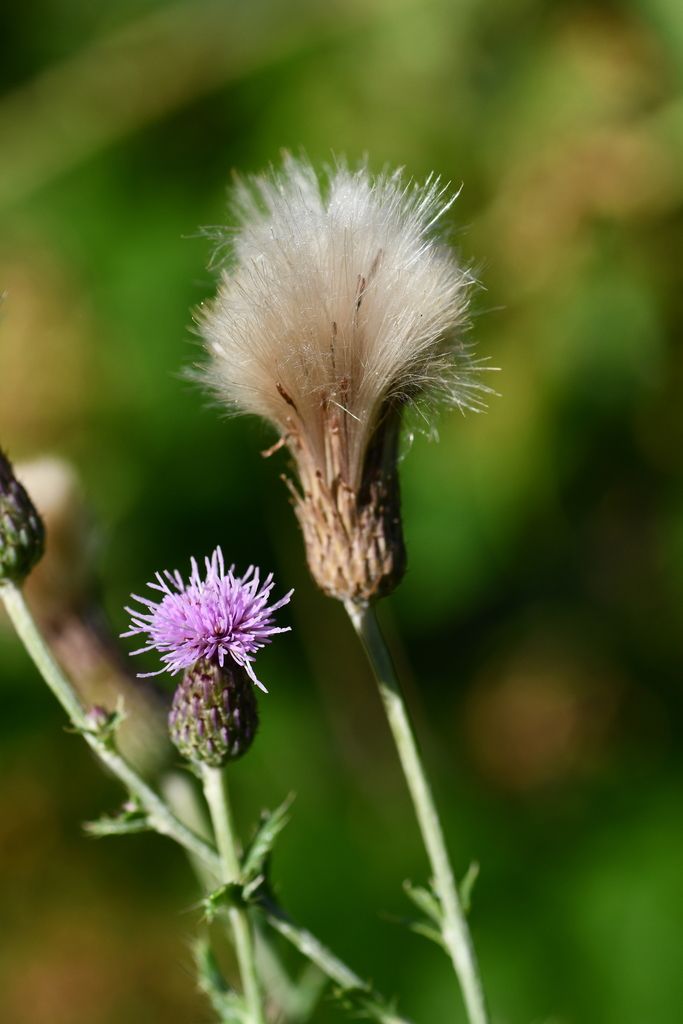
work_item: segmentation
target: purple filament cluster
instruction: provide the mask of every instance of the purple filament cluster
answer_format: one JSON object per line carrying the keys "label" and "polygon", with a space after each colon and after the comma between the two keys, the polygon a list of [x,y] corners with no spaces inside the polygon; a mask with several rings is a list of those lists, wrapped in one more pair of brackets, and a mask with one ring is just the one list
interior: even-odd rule
{"label": "purple filament cluster", "polygon": [[277,627],[273,614],[289,602],[293,590],[272,604],[268,604],[274,585],[272,572],[262,582],[259,569],[251,565],[241,578],[234,574],[234,564],[226,570],[221,548],[217,546],[210,558],[205,558],[205,575],[201,576],[197,560],[191,558],[191,574],[186,584],[178,571],[159,572],[148,586],[162,595],[158,601],[132,594],[142,608],[125,608],[131,617],[130,627],[123,637],[142,635],[147,637],[147,643],[131,654],[140,654],[155,650],[160,654],[163,667],[156,672],[140,673],[141,677],[157,675],[166,672],[174,674],[189,668],[202,659],[223,666],[227,658],[244,668],[251,680],[265,691],[263,684],[257,679],[252,666],[256,652],[270,642],[275,634],[288,631],[290,627]]}

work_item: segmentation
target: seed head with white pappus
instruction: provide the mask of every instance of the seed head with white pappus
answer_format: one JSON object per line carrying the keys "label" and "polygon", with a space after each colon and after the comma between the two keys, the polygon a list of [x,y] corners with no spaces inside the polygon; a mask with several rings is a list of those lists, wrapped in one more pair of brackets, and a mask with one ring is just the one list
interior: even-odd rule
{"label": "seed head with white pappus", "polygon": [[287,157],[281,171],[237,185],[234,199],[238,225],[230,243],[231,254],[214,300],[200,311],[199,324],[210,360],[202,375],[217,396],[232,408],[262,416],[273,423],[296,460],[301,490],[289,484],[305,539],[309,565],[318,584],[332,596],[361,603],[392,590],[405,567],[396,461],[401,416],[408,405],[438,399],[462,409],[481,409],[486,389],[462,339],[472,277],[437,236],[436,226],[455,198],[432,177],[422,185],[406,181],[400,171],[372,177],[365,166],[353,171],[341,162],[319,177],[309,163]]}

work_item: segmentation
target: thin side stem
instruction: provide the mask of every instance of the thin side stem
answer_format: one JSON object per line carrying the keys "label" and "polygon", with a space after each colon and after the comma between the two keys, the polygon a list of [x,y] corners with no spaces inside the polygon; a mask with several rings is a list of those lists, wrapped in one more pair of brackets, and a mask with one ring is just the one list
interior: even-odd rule
{"label": "thin side stem", "polygon": [[393,664],[373,608],[347,602],[345,607],[364,647],[374,673],[415,810],[420,830],[432,869],[435,890],[440,902],[443,916],[442,935],[461,987],[470,1024],[487,1024],[489,1020],[473,944],[452,871],[442,829],[413,728]]}
{"label": "thin side stem", "polygon": [[[225,884],[240,881],[240,863],[237,851],[234,828],[228,795],[225,773],[223,769],[202,765],[201,770],[204,791],[212,820],[220,861],[220,880]],[[266,1024],[257,973],[252,930],[246,910],[238,907],[231,907],[228,912],[233,934],[236,953],[246,1002],[252,1024]]]}
{"label": "thin side stem", "polygon": [[163,800],[142,778],[121,754],[115,748],[112,737],[105,738],[89,725],[86,712],[72,684],[60,667],[46,643],[20,590],[13,583],[3,583],[0,587],[0,596],[16,631],[41,675],[65,711],[73,727],[80,733],[97,756],[139,802],[145,811],[151,828],[158,833],[172,839],[208,866],[214,874],[218,873],[219,859],[213,847],[181,822],[171,811]]}
{"label": "thin side stem", "polygon": [[378,1005],[373,1018],[383,1024],[410,1024],[407,1020],[382,1007],[385,1000],[326,947],[309,931],[296,925],[275,901],[267,897],[259,900],[258,905],[272,928],[279,933],[343,990],[363,992]]}

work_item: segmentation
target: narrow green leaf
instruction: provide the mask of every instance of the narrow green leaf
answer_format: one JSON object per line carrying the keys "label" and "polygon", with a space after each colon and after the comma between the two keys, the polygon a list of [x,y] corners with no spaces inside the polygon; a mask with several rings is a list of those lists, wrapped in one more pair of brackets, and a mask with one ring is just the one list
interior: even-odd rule
{"label": "narrow green leaf", "polygon": [[85,823],[83,827],[88,834],[97,838],[108,836],[132,834],[151,830],[147,814],[135,804],[125,804],[121,811],[116,815],[112,816],[105,815],[94,821]]}
{"label": "narrow green leaf", "polygon": [[269,994],[270,999],[281,1011],[283,1020],[293,1024],[306,1024],[314,1014],[323,992],[328,984],[328,979],[316,964],[306,963],[296,979],[291,976],[284,966],[273,941],[274,937],[266,927],[260,917],[255,917],[253,922],[255,929],[257,966],[264,988]]}
{"label": "narrow green leaf", "polygon": [[249,1014],[243,998],[228,986],[223,977],[209,943],[205,940],[199,940],[195,945],[194,954],[197,967],[199,988],[206,995],[217,1015],[221,1024],[249,1024]]}
{"label": "narrow green leaf", "polygon": [[471,906],[471,900],[473,888],[479,874],[480,868],[478,862],[472,862],[469,867],[459,887],[460,898],[464,912],[469,913]]}
{"label": "narrow green leaf", "polygon": [[448,953],[448,950],[443,939],[441,932],[427,923],[419,920],[407,923],[411,931],[433,942]]}
{"label": "narrow green leaf", "polygon": [[418,908],[429,918],[440,927],[442,923],[442,913],[439,901],[435,894],[425,888],[413,885],[410,881],[406,880],[403,886],[405,893]]}
{"label": "narrow green leaf", "polygon": [[263,873],[265,864],[273,848],[277,836],[283,831],[289,820],[289,810],[295,797],[292,792],[275,811],[264,813],[259,827],[245,854],[242,870],[244,880],[248,881]]}

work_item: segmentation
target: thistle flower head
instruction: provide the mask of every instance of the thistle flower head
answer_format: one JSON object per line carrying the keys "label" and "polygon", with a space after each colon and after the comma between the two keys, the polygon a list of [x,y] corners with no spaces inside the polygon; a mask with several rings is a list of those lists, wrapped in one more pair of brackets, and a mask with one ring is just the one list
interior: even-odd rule
{"label": "thistle flower head", "polygon": [[44,553],[45,535],[43,522],[31,499],[16,477],[9,460],[0,449],[0,585],[6,581],[21,583]]}
{"label": "thistle flower head", "polygon": [[253,683],[266,690],[253,671],[254,654],[272,640],[273,635],[288,631],[289,627],[275,627],[274,613],[290,601],[292,590],[273,604],[268,603],[274,584],[272,573],[261,582],[259,570],[251,565],[241,578],[234,575],[234,564],[226,570],[221,549],[217,547],[210,558],[205,559],[205,576],[201,575],[196,559],[191,559],[191,574],[186,584],[178,571],[158,573],[148,586],[162,595],[158,602],[142,596],[131,595],[143,608],[125,608],[131,617],[130,629],[123,636],[146,635],[147,645],[131,653],[139,654],[154,650],[160,653],[163,666],[158,672],[141,674],[158,675],[165,671],[173,674],[191,667],[202,659],[222,667],[233,663],[243,668]]}
{"label": "thistle flower head", "polygon": [[395,464],[397,432],[403,408],[416,400],[438,397],[460,408],[480,409],[485,389],[461,339],[473,277],[438,238],[435,227],[455,198],[432,176],[422,185],[405,181],[400,171],[372,177],[365,166],[355,172],[340,162],[321,179],[307,162],[286,158],[283,171],[236,186],[235,209],[239,225],[231,243],[232,258],[222,275],[216,299],[200,312],[199,323],[210,359],[203,375],[215,393],[231,407],[265,417],[273,423],[296,458],[302,491],[293,495],[306,540],[310,567],[323,589],[337,597],[364,600],[393,587],[404,569]]}

